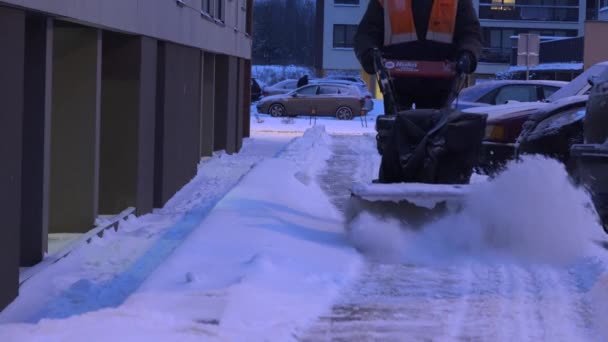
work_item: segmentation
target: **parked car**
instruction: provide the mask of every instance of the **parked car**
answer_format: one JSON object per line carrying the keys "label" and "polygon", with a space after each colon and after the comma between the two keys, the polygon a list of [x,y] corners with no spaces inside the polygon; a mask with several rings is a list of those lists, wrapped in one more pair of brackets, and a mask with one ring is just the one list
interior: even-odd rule
{"label": "parked car", "polygon": [[454,103],[455,108],[460,109],[483,106],[504,104],[512,101],[523,102],[531,102],[542,101],[548,98],[554,93],[569,82],[557,81],[533,80],[526,81],[516,80],[495,80],[481,83],[463,89],[460,93],[458,99]]}
{"label": "parked car", "polygon": [[514,143],[521,133],[524,122],[533,117],[541,117],[548,122],[553,118],[568,117],[577,113],[586,106],[591,85],[589,81],[590,78],[608,78],[608,62],[603,62],[594,65],[552,95],[543,102],[515,103],[504,105],[485,107],[470,108],[463,110],[464,112],[488,114],[486,133],[482,148],[480,163],[481,170],[492,173],[503,167],[501,166],[514,156]]}
{"label": "parked car", "polygon": [[253,102],[257,101],[261,98],[263,89],[263,86],[260,81],[259,81],[255,78],[251,78],[251,101]]}
{"label": "parked car", "polygon": [[492,174],[499,170],[510,160],[514,157],[515,149],[515,142],[521,133],[523,124],[533,116],[554,117],[558,118],[564,116],[584,110],[588,97],[587,95],[577,95],[558,100],[545,106],[535,108],[531,108],[509,113],[496,118],[489,118],[487,122],[486,133],[482,146],[482,151],[479,166],[485,173]]}
{"label": "parked car", "polygon": [[366,102],[364,106],[365,108],[369,108],[369,111],[373,110],[374,106],[373,97],[371,93],[368,88],[366,83],[361,83],[344,80],[337,80],[324,78],[320,79],[314,79],[309,82],[311,84],[333,84],[353,86],[357,87],[364,97]]}
{"label": "parked car", "polygon": [[266,86],[263,90],[263,96],[268,96],[284,94],[291,92],[297,88],[297,84],[298,80],[296,79],[286,79],[269,86]]}
{"label": "parked car", "polygon": [[257,109],[259,113],[267,113],[274,117],[287,116],[309,115],[326,116],[332,116],[342,120],[349,120],[356,116],[366,113],[372,109],[369,105],[366,96],[358,87],[351,84],[327,83],[321,83],[317,84],[313,83],[295,90],[287,94],[264,97],[257,105]]}

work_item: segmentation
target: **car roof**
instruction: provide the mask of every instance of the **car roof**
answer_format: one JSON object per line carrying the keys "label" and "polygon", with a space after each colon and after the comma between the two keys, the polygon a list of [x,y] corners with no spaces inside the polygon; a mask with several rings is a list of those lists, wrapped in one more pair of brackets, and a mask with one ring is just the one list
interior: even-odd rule
{"label": "car roof", "polygon": [[546,85],[557,86],[561,87],[569,83],[565,81],[545,80],[491,80],[487,81],[484,81],[467,88],[480,87],[499,86],[503,85],[512,84],[529,84]]}

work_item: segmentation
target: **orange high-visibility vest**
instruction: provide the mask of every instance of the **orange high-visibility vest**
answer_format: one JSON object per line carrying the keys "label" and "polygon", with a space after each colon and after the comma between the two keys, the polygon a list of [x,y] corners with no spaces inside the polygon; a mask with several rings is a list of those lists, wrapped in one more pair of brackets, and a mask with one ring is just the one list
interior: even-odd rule
{"label": "orange high-visibility vest", "polygon": [[[385,45],[390,45],[415,41],[418,40],[412,9],[411,0],[378,0],[384,9],[384,21],[385,35],[384,39]],[[458,3],[458,0],[433,0],[433,4],[428,26],[426,39],[449,44],[453,42],[454,33]]]}

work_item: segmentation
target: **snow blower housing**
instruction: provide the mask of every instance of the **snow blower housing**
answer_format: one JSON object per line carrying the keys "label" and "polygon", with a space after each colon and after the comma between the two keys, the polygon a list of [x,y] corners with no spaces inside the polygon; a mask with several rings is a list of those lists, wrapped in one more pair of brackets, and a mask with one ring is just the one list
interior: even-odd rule
{"label": "snow blower housing", "polygon": [[[383,59],[379,52],[375,53],[377,76],[384,98],[385,106],[388,110],[386,114],[377,117],[376,124],[378,152],[383,158],[378,180],[379,183],[387,183],[416,182],[434,184],[467,184],[478,161],[486,124],[486,115],[464,113],[451,109],[452,102],[456,99],[464,80],[463,76],[457,73],[454,63],[442,62],[416,62]],[[446,103],[438,104],[438,109],[402,109],[397,100],[400,95],[395,93],[391,82],[394,77],[448,78],[453,80],[452,89]]]}
{"label": "snow blower housing", "polygon": [[[400,220],[415,229],[432,219],[451,210],[454,206],[459,207],[468,191],[468,184],[478,160],[485,131],[487,115],[463,113],[452,109],[451,105],[464,83],[464,76],[456,71],[455,63],[446,62],[408,61],[384,59],[377,49],[374,54],[378,83],[384,96],[385,114],[376,117],[377,149],[382,158],[378,179],[370,183],[356,184],[351,188],[351,198],[346,214],[347,227],[360,213],[365,212],[381,218],[390,218]],[[398,101],[401,94],[395,93],[392,80],[396,77],[443,78],[452,81],[452,88],[446,102],[437,104],[436,109],[418,108],[400,108],[401,104],[409,101]]]}

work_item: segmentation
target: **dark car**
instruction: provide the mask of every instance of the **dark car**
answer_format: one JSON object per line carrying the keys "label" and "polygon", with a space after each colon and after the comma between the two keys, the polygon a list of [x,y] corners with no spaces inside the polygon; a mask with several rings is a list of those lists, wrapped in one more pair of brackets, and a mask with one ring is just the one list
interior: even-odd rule
{"label": "dark car", "polygon": [[576,108],[585,108],[591,86],[588,82],[589,78],[608,76],[608,62],[603,62],[594,65],[556,92],[543,102],[514,103],[505,105],[473,108],[464,109],[464,112],[477,113],[488,113],[486,133],[482,148],[482,154],[480,165],[482,170],[490,173],[494,172],[512,158],[514,153],[514,143],[521,133],[523,123],[533,116],[538,115],[546,117],[556,116]]}
{"label": "dark car", "polygon": [[463,89],[454,103],[455,108],[460,109],[475,107],[504,104],[512,101],[523,102],[531,102],[542,101],[548,98],[554,93],[564,86],[569,82],[557,81],[533,80],[526,81],[516,80],[494,80],[480,83]]}

